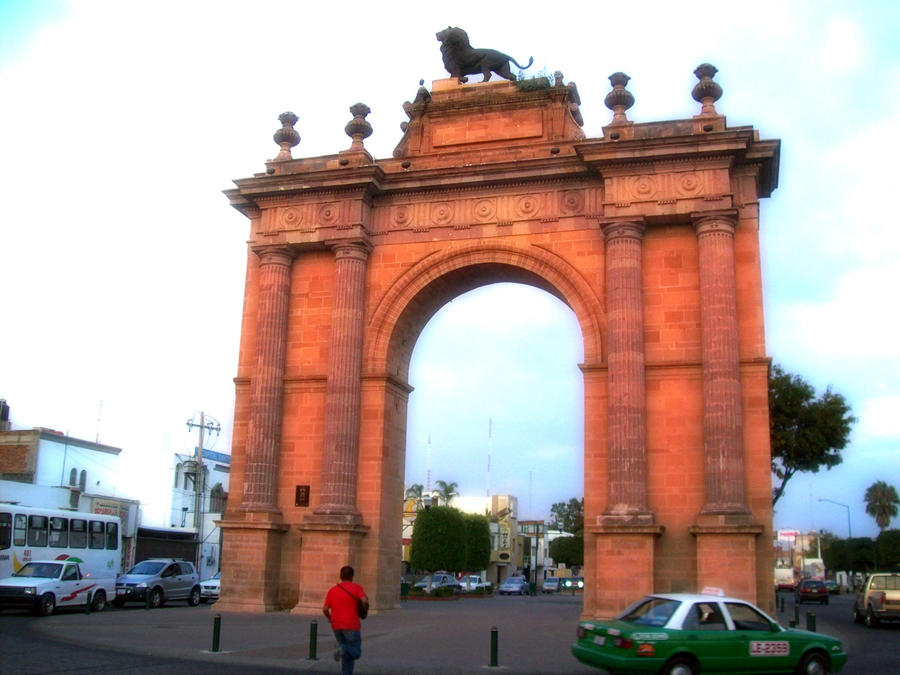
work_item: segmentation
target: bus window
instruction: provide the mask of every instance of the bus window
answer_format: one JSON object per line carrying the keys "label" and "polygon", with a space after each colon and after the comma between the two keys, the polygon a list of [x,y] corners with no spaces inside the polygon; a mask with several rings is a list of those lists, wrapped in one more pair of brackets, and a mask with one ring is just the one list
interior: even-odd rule
{"label": "bus window", "polygon": [[68,519],[59,517],[50,517],[50,529],[49,544],[51,547],[64,548],[68,547]]}
{"label": "bus window", "polygon": [[8,513],[0,513],[0,550],[5,550],[10,548],[12,539],[12,515]]}
{"label": "bus window", "polygon": [[15,514],[14,519],[13,542],[13,546],[26,546],[26,525],[27,519],[24,514]]}
{"label": "bus window", "polygon": [[118,525],[114,522],[106,522],[106,549],[113,550],[118,550],[119,546]]}
{"label": "bus window", "polygon": [[48,540],[48,519],[46,516],[34,515],[28,516],[28,535],[27,537],[28,545],[34,547],[46,547]]}
{"label": "bus window", "polygon": [[90,526],[88,547],[91,549],[105,549],[105,529],[103,521],[96,521],[90,520],[88,525]]}
{"label": "bus window", "polygon": [[82,519],[70,519],[70,547],[75,548],[86,548],[87,544],[87,521]]}

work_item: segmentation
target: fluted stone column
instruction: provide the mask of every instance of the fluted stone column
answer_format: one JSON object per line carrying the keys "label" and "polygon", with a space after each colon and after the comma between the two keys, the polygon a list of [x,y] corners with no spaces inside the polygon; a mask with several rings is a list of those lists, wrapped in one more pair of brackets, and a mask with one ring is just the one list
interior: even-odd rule
{"label": "fluted stone column", "polygon": [[294,252],[285,246],[264,246],[253,250],[259,258],[259,280],[256,346],[257,361],[252,380],[249,412],[243,497],[241,509],[247,511],[277,511],[277,484],[283,398],[287,327],[291,269]]}
{"label": "fluted stone column", "polygon": [[609,504],[605,515],[652,520],[647,499],[646,414],[642,281],[642,242],[645,226],[642,222],[616,221],[602,225],[606,243],[606,261],[608,396],[609,472],[610,485]]}
{"label": "fluted stone column", "polygon": [[370,248],[361,241],[335,244],[335,265],[334,298],[326,393],[321,499],[315,513],[322,515],[345,515],[357,517],[356,498],[359,439],[366,266]]}
{"label": "fluted stone column", "polygon": [[698,238],[701,317],[701,341],[704,408],[703,413],[704,447],[706,463],[706,501],[703,514],[748,514],[749,510],[745,502],[742,403],[734,254],[735,219],[732,213],[694,215],[694,226]]}

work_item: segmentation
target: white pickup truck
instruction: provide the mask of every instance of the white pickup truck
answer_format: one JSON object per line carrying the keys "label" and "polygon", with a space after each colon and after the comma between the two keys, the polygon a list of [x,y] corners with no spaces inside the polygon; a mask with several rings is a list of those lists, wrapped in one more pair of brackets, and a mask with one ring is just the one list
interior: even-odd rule
{"label": "white pickup truck", "polygon": [[83,574],[77,562],[48,560],[29,562],[19,569],[13,576],[0,580],[0,609],[18,607],[30,608],[37,614],[43,616],[52,614],[57,607],[85,607],[89,601],[91,611],[103,611],[109,597],[115,597],[115,578],[96,579]]}

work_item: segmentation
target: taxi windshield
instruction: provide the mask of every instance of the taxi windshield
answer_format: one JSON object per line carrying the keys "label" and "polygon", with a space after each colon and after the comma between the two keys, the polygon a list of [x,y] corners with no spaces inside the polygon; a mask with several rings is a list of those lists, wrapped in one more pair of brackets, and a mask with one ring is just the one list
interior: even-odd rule
{"label": "taxi windshield", "polygon": [[680,601],[670,599],[654,597],[648,597],[628,609],[616,618],[620,620],[635,624],[661,627],[665,625],[680,605]]}

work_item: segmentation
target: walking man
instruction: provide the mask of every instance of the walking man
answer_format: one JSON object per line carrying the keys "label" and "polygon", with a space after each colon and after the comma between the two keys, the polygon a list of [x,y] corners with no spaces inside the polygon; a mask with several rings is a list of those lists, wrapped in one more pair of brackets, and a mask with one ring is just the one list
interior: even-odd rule
{"label": "walking man", "polygon": [[339,646],[335,651],[334,658],[341,661],[343,675],[352,675],[355,661],[361,657],[361,626],[358,601],[361,605],[364,613],[368,611],[369,601],[362,586],[353,582],[354,570],[351,566],[343,566],[340,571],[340,583],[329,589],[324,602],[323,613],[329,620]]}

